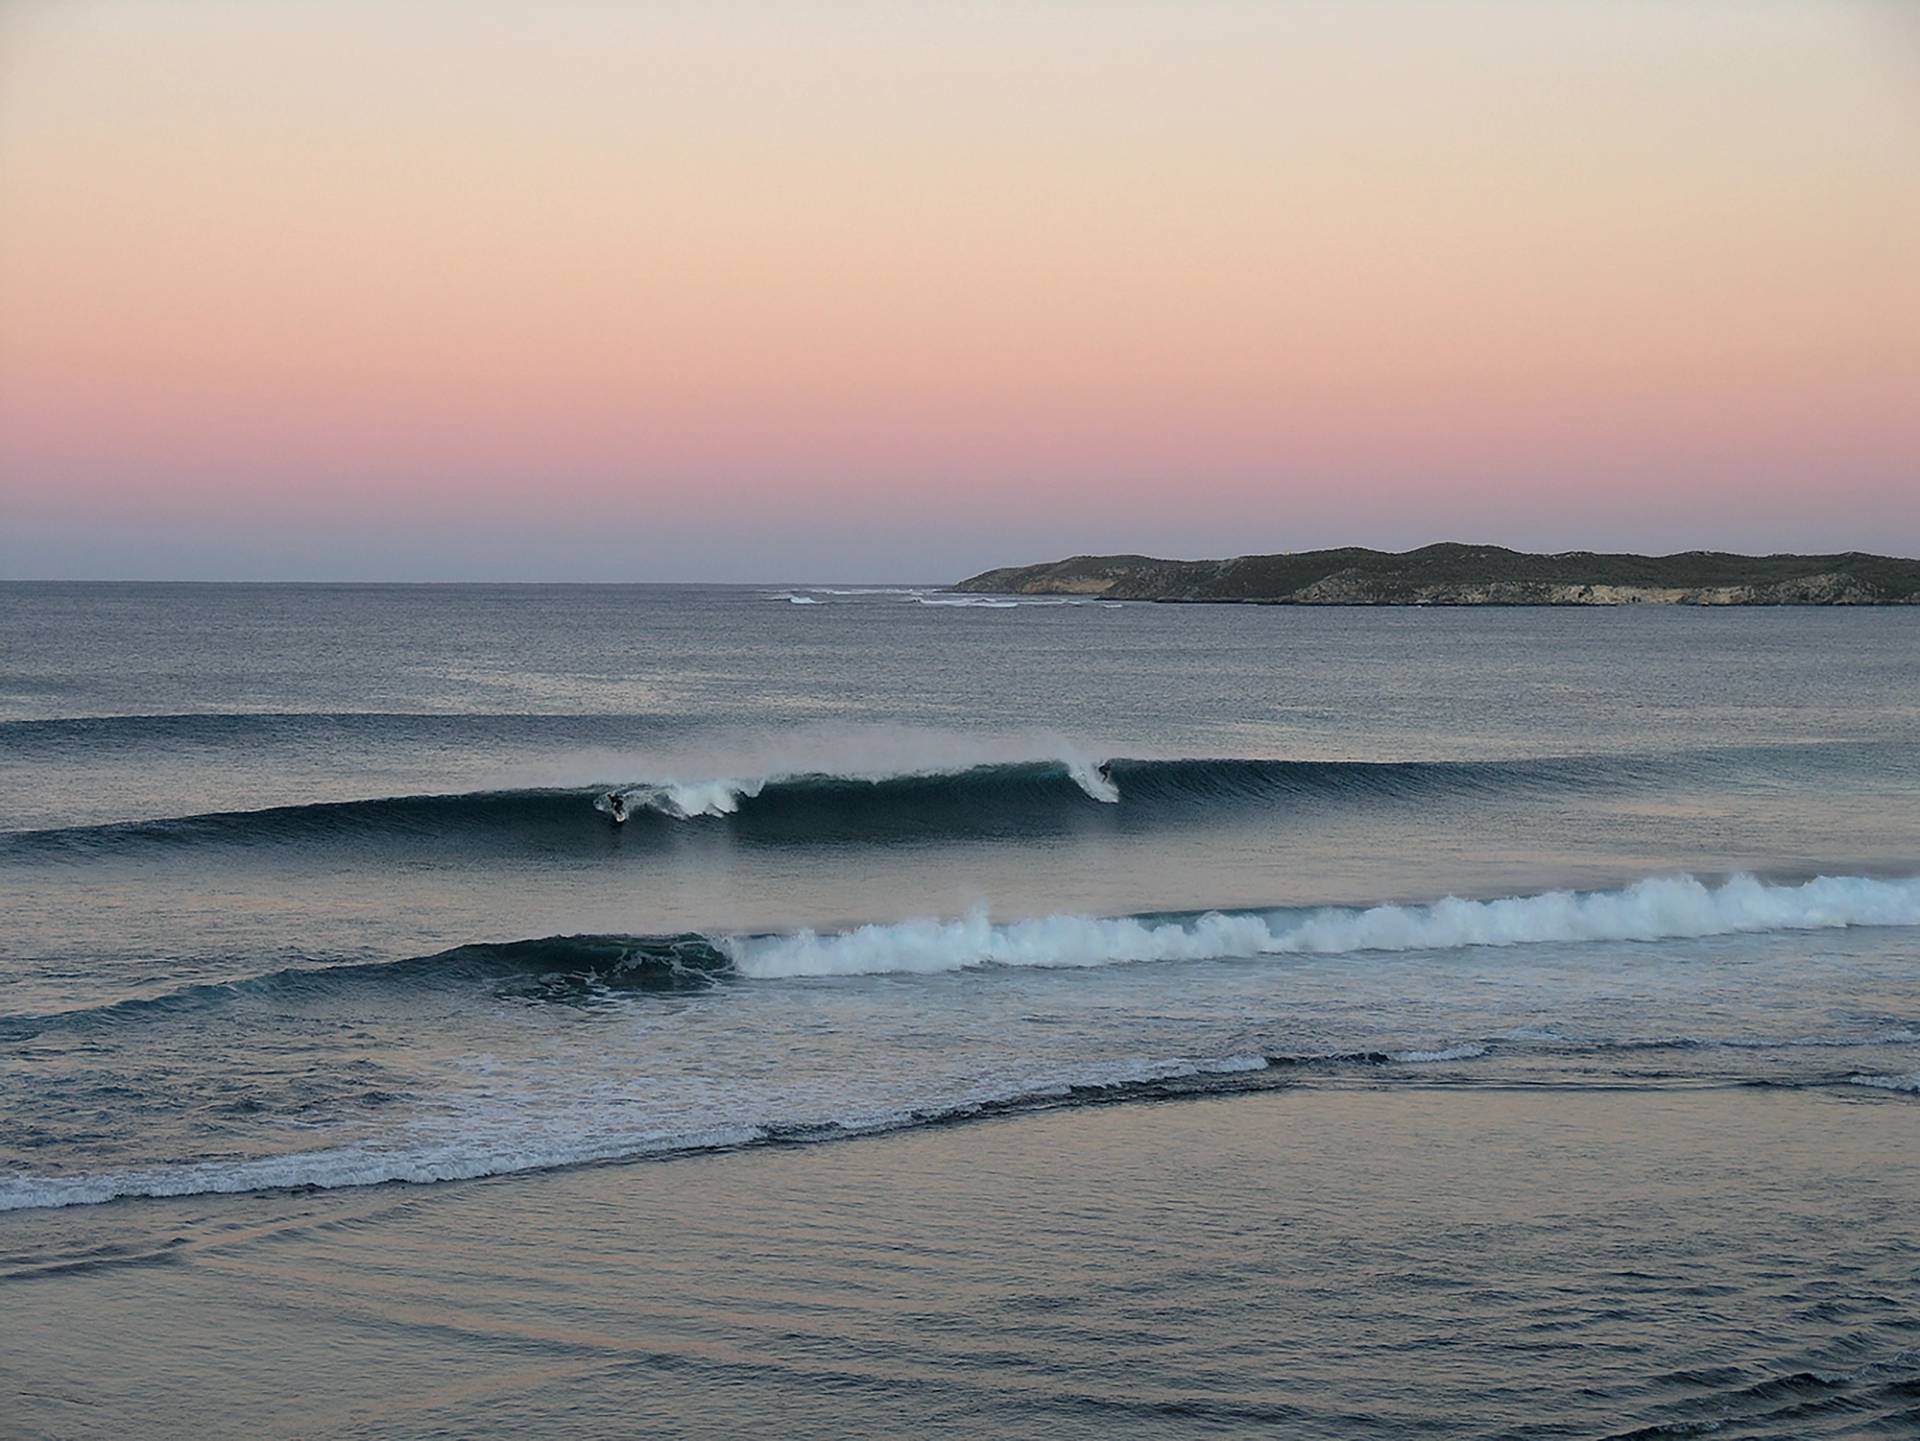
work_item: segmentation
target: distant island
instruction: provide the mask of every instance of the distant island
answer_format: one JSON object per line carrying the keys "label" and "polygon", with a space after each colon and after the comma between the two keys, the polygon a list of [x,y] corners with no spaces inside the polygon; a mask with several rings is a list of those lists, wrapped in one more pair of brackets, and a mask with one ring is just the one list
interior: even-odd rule
{"label": "distant island", "polygon": [[985,593],[1093,596],[1116,600],[1317,605],[1880,605],[1920,603],[1920,561],[1860,553],[1756,556],[1700,551],[1657,556],[1584,552],[1532,554],[1494,546],[1441,543],[1403,553],[1346,548],[1198,561],[1167,560],[1138,555],[1078,556],[1055,562],[990,570],[957,583],[956,591]]}

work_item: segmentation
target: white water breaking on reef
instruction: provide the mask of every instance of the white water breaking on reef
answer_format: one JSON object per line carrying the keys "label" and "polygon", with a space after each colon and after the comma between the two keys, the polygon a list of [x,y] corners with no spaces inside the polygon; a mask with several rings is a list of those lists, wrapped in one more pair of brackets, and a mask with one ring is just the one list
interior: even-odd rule
{"label": "white water breaking on reef", "polygon": [[1739,875],[1714,886],[1680,875],[1646,879],[1616,891],[1580,893],[1566,891],[1487,901],[1450,898],[1424,905],[1245,914],[1210,913],[1193,919],[1163,921],[1059,915],[995,924],[984,911],[951,920],[915,920],[827,934],[807,930],[784,936],[727,939],[723,943],[741,973],[756,978],[954,971],[976,966],[1085,967],[1118,963],[1515,945],[1544,942],[1646,941],[1787,930],[1920,925],[1920,879],[1824,877],[1797,885],[1774,884]]}

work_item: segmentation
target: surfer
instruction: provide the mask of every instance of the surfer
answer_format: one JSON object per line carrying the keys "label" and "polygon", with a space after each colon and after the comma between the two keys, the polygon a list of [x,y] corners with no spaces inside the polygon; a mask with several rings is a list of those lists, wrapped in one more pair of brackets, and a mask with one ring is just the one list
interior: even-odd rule
{"label": "surfer", "polygon": [[623,824],[628,816],[626,799],[623,793],[616,791],[610,791],[606,798],[606,809],[615,824]]}

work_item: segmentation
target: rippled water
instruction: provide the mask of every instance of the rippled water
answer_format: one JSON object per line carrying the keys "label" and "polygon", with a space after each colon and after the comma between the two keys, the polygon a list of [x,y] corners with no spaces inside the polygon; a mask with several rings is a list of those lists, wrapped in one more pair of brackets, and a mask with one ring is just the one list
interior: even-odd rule
{"label": "rippled water", "polygon": [[[150,1381],[263,1297],[310,1310],[312,1278],[346,1271],[318,1355],[377,1317],[398,1350],[355,1395],[363,1430],[594,1432],[592,1422],[486,1380],[501,1347],[618,1396],[644,1375],[656,1428],[725,1435],[784,1416],[801,1434],[870,1429],[894,1406],[924,1431],[1197,1433],[1267,1425],[1295,1434],[1604,1435],[1657,1425],[1758,1434],[1898,1435],[1915,1420],[1913,1155],[1920,1077],[1920,619],[1897,611],[1339,611],[999,602],[904,588],[12,586],[0,599],[0,1241],[34,1376],[130,1275],[160,1266],[139,1305],[175,1315],[122,1363]],[[309,1434],[262,1421],[271,1365],[224,1361],[235,1434]],[[896,1292],[857,1279],[868,1225],[908,1253]],[[1064,1332],[1025,1312],[1011,1277],[1080,1308]],[[640,1347],[634,1309],[658,1285],[687,1309],[647,1314],[676,1339]],[[393,1392],[425,1365],[470,1375],[410,1409]],[[760,1345],[812,1356],[749,1382],[728,1366]],[[421,1315],[443,1291],[480,1315],[454,1340]],[[528,1250],[486,1288],[490,1227]],[[35,1425],[81,1424],[43,1396]],[[902,1313],[914,1346],[883,1344]]]}

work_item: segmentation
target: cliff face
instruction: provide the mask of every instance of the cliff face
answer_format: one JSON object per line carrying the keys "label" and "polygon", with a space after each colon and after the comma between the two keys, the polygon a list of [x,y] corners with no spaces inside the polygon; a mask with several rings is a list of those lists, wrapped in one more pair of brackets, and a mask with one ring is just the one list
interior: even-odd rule
{"label": "cliff face", "polygon": [[988,593],[1095,595],[1112,599],[1324,605],[1872,605],[1920,603],[1920,561],[1863,554],[1746,556],[1714,552],[1691,552],[1659,557],[1583,552],[1538,555],[1491,547],[1446,544],[1400,554],[1353,548],[1204,561],[1172,561],[1134,555],[1074,558],[1038,565],[991,570],[958,583],[957,590]]}

